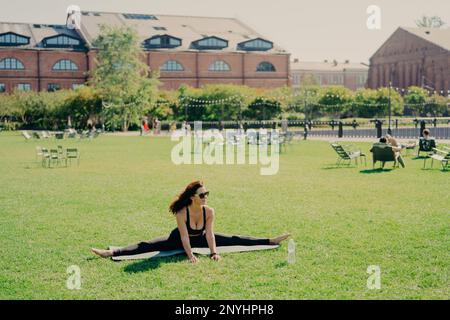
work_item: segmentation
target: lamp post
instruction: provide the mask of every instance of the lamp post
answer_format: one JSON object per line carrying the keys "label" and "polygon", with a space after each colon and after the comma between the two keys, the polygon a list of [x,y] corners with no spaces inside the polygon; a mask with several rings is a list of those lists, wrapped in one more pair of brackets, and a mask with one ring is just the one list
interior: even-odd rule
{"label": "lamp post", "polygon": [[391,125],[391,95],[392,81],[390,81],[389,84],[389,98],[388,102],[389,112],[388,127],[388,131],[387,131],[390,136],[392,134]]}

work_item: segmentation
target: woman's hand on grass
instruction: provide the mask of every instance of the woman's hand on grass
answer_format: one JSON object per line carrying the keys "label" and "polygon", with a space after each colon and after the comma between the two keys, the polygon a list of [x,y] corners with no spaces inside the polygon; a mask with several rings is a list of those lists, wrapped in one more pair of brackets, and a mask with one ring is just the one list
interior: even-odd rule
{"label": "woman's hand on grass", "polygon": [[211,259],[215,261],[220,261],[221,260],[221,256],[217,254],[216,254],[212,256],[211,255]]}
{"label": "woman's hand on grass", "polygon": [[198,258],[197,257],[193,255],[193,256],[189,258],[189,260],[190,262],[195,264],[196,263],[198,262]]}

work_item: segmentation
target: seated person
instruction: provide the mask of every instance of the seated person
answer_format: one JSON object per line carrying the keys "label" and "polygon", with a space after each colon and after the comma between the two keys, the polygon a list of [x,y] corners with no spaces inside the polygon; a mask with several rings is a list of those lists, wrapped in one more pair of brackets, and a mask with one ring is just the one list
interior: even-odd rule
{"label": "seated person", "polygon": [[418,151],[420,154],[420,151],[430,152],[434,149],[432,148],[436,148],[435,138],[430,136],[430,132],[428,129],[424,129],[426,130],[423,130],[423,137],[420,138],[419,143],[419,151]]}
{"label": "seated person", "polygon": [[[405,166],[404,162],[401,156],[400,152],[402,148],[400,146],[396,146],[389,144],[387,139],[385,138],[387,137],[381,137],[378,143],[375,143],[374,146],[376,146],[385,147],[383,146],[391,147],[393,152],[394,152],[396,161],[397,161],[402,165],[403,169]],[[394,143],[398,144],[397,143],[396,140]]]}
{"label": "seated person", "polygon": [[402,147],[394,137],[388,134],[387,133],[385,137],[387,141],[391,146],[400,148],[400,151]]}

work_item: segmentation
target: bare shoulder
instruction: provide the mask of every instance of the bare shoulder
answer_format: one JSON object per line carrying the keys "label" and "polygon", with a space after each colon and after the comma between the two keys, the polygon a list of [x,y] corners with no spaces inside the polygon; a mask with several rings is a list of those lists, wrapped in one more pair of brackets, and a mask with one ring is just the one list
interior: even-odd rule
{"label": "bare shoulder", "polygon": [[184,208],[182,209],[175,214],[177,220],[185,221],[186,219],[186,209]]}
{"label": "bare shoulder", "polygon": [[206,218],[209,219],[211,217],[213,218],[215,214],[215,212],[213,208],[206,205],[204,206],[206,214]]}

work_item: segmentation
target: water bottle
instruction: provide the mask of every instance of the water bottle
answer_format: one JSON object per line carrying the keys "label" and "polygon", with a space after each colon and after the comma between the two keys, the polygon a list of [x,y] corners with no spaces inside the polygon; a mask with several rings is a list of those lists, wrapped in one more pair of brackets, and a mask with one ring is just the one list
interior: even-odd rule
{"label": "water bottle", "polygon": [[289,264],[294,264],[295,262],[295,243],[293,239],[290,239],[288,243],[288,255],[287,260]]}

